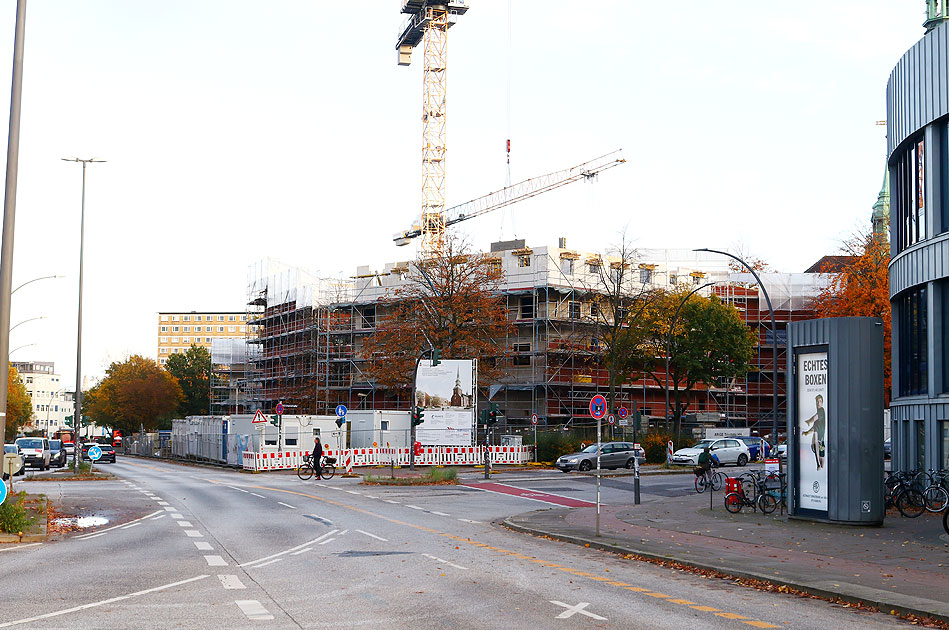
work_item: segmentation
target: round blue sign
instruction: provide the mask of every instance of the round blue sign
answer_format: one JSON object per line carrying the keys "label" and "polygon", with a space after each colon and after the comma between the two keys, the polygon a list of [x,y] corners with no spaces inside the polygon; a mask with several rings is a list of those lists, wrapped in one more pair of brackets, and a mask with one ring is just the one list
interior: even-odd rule
{"label": "round blue sign", "polygon": [[620,407],[618,411],[618,414],[620,418],[626,418],[628,415],[628,409],[624,407]]}
{"label": "round blue sign", "polygon": [[597,394],[591,400],[589,410],[592,417],[596,419],[603,419],[606,415],[606,400],[604,396]]}
{"label": "round blue sign", "polygon": [[284,411],[284,407],[282,403],[278,403],[275,410],[277,415],[283,415]]}
{"label": "round blue sign", "polygon": [[88,451],[88,455],[91,460],[96,461],[100,459],[102,455],[101,447],[96,446],[91,446]]}
{"label": "round blue sign", "polygon": [[7,496],[7,488],[6,483],[0,481],[0,505],[4,502]]}
{"label": "round blue sign", "polygon": [[345,405],[340,404],[336,408],[336,415],[339,417],[343,417],[347,414],[347,409]]}

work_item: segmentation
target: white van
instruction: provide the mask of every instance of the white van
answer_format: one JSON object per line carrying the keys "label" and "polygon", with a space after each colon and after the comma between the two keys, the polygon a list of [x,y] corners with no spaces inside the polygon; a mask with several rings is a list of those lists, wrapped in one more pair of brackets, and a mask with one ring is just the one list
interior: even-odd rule
{"label": "white van", "polygon": [[51,453],[48,439],[40,437],[23,437],[17,439],[15,443],[19,446],[26,465],[36,467],[42,470],[50,470],[50,465]]}

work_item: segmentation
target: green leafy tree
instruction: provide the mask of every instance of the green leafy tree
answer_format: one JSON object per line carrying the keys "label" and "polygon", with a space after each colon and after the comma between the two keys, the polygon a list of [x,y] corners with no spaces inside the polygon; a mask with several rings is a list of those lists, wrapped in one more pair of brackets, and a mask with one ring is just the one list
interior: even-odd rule
{"label": "green leafy tree", "polygon": [[[665,368],[666,345],[668,340],[670,394],[673,404],[673,433],[677,435],[681,432],[682,399],[700,382],[713,387],[721,379],[731,379],[747,373],[756,343],[755,333],[743,323],[737,310],[732,306],[723,303],[715,296],[708,298],[697,295],[683,297],[684,290],[666,292],[663,298],[664,304],[654,322],[652,341],[656,358],[647,368],[647,372],[660,386],[665,387],[665,377],[659,377],[660,370]],[[680,311],[673,322],[677,307]]]}
{"label": "green leafy tree", "polygon": [[112,362],[102,381],[83,395],[82,412],[99,425],[121,430],[125,435],[137,431],[142,427],[147,431],[168,427],[183,398],[182,390],[176,379],[153,360],[135,354],[122,363]]}
{"label": "green leafy tree", "polygon": [[165,369],[176,378],[184,396],[178,410],[179,415],[183,416],[196,415],[208,415],[210,405],[210,390],[211,356],[209,351],[203,347],[193,345],[184,353],[171,355],[165,365]]}
{"label": "green leafy tree", "polygon": [[6,411],[5,439],[11,443],[21,427],[29,422],[32,418],[32,401],[17,370],[11,365],[8,370],[8,391]]}

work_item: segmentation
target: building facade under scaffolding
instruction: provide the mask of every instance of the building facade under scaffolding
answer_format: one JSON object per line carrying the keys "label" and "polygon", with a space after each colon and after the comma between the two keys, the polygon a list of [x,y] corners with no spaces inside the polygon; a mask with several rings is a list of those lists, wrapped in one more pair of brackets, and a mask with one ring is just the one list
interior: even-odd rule
{"label": "building facade under scaffolding", "polygon": [[[279,401],[298,414],[331,414],[339,403],[351,409],[410,409],[409,392],[385,390],[372,383],[361,350],[363,343],[387,318],[387,306],[380,302],[406,281],[409,262],[386,264],[380,272],[361,266],[353,278],[335,281],[269,261],[251,270],[248,286],[248,321],[256,326],[256,336],[247,343],[257,349],[247,373],[247,408],[271,413]],[[497,403],[510,425],[529,425],[532,414],[537,413],[541,425],[567,425],[589,421],[588,406],[592,395],[608,391],[608,373],[599,360],[599,349],[591,317],[600,265],[610,264],[602,255],[569,249],[562,240],[558,247],[529,247],[521,240],[493,244],[488,255],[496,258],[504,275],[501,289],[513,331],[499,343],[507,369],[501,382],[479,384],[479,404]],[[750,372],[742,378],[697,388],[684,398],[685,413],[735,426],[771,426],[773,362],[769,313],[750,274],[733,273],[722,256],[684,250],[639,250],[632,270],[635,280],[649,288],[713,285],[700,291],[734,305],[747,325],[756,331],[759,343]],[[787,322],[814,317],[807,306],[824,282],[819,274],[761,274],[774,306],[777,325],[780,409],[784,408],[784,352]],[[618,404],[655,418],[666,416],[662,372],[657,379],[638,373],[618,390]]]}

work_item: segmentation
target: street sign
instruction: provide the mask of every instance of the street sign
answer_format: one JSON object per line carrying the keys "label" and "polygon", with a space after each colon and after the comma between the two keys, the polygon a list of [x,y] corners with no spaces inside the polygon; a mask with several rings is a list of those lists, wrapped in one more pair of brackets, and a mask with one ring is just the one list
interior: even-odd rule
{"label": "street sign", "polygon": [[89,448],[88,453],[89,458],[93,461],[96,461],[100,459],[102,455],[102,449],[98,446],[93,446]]}
{"label": "street sign", "polygon": [[[0,505],[4,502],[7,495],[7,490],[6,483],[0,482]],[[12,479],[12,474],[10,478]]]}
{"label": "street sign", "polygon": [[619,423],[618,421],[619,426],[624,427],[629,425],[629,418],[621,415],[620,416]]}
{"label": "street sign", "polygon": [[607,418],[607,420],[608,424],[613,425],[615,424],[616,420],[615,416],[613,414],[609,414]]}
{"label": "street sign", "polygon": [[259,408],[256,412],[252,421],[253,424],[267,423],[268,421],[260,409]]}
{"label": "street sign", "polygon": [[628,415],[628,409],[624,407],[620,407],[618,411],[618,415],[620,419],[625,419]]}
{"label": "street sign", "polygon": [[336,407],[335,411],[337,416],[339,417],[343,417],[347,414],[347,409],[345,405],[340,404]]}
{"label": "street sign", "polygon": [[278,403],[275,409],[276,414],[282,416],[284,413],[284,407],[282,403]]}
{"label": "street sign", "polygon": [[531,415],[531,422],[533,425],[537,425],[538,423],[538,417],[536,413]]}
{"label": "street sign", "polygon": [[604,396],[597,394],[591,400],[589,410],[592,417],[596,419],[603,419],[606,415],[606,400]]}
{"label": "street sign", "polygon": [[641,445],[640,443],[634,443],[633,448],[638,451],[638,450],[642,450]]}

